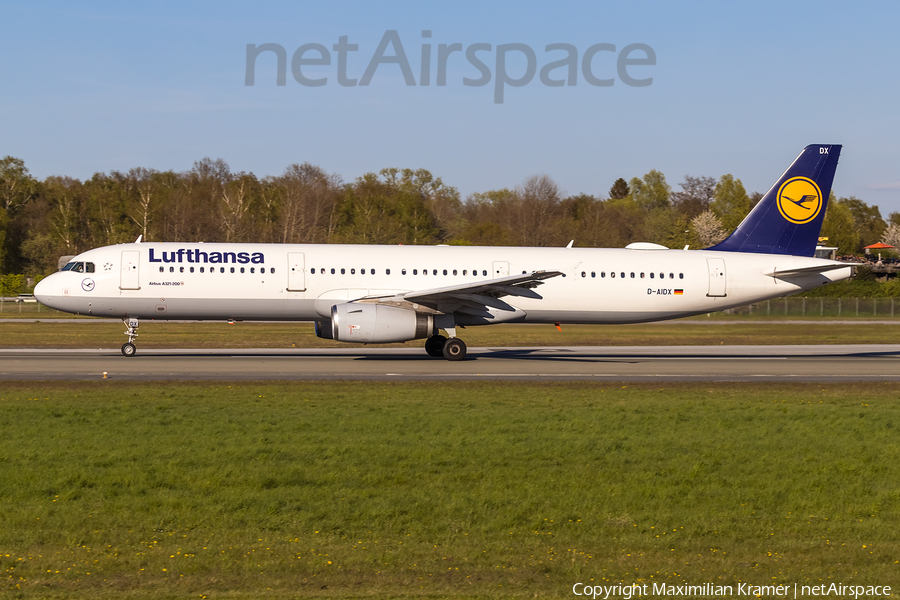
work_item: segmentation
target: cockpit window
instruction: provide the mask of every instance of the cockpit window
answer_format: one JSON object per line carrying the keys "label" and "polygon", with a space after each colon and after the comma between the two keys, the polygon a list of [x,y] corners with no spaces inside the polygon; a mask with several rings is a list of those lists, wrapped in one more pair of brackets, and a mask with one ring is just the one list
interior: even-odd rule
{"label": "cockpit window", "polygon": [[62,271],[72,271],[82,273],[95,273],[95,264],[91,262],[74,262],[74,261],[66,264],[62,269]]}

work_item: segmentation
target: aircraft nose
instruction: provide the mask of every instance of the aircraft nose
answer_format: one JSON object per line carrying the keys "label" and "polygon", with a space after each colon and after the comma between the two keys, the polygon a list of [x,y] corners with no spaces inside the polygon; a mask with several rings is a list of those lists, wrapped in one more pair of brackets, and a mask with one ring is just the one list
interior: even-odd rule
{"label": "aircraft nose", "polygon": [[34,289],[34,296],[39,302],[47,306],[51,306],[53,298],[56,294],[56,286],[54,281],[54,275],[50,275],[37,283]]}

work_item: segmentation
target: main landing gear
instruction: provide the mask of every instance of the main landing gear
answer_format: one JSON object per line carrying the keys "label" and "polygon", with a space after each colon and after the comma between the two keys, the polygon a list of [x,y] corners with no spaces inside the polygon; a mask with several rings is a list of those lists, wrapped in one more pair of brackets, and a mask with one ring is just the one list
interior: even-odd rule
{"label": "main landing gear", "polygon": [[138,335],[137,330],[139,323],[138,319],[126,319],[122,321],[126,326],[125,336],[126,334],[128,337],[128,342],[121,347],[122,354],[127,357],[133,357],[136,353],[136,348],[134,341]]}
{"label": "main landing gear", "polygon": [[459,361],[464,359],[467,351],[466,344],[460,339],[455,337],[447,338],[441,335],[434,335],[426,340],[425,345],[426,353],[430,356],[438,358],[442,357],[451,361]]}

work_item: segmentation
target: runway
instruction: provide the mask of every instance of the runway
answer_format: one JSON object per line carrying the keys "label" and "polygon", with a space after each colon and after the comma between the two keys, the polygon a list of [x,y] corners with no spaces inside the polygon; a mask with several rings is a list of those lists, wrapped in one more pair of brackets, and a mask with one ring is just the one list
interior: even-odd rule
{"label": "runway", "polygon": [[456,362],[430,358],[420,348],[183,350],[139,349],[137,357],[125,358],[118,349],[82,350],[0,349],[0,380],[95,380],[104,378],[123,381],[191,380],[365,380],[398,381],[435,380],[588,381],[726,381],[737,382],[786,381],[819,382],[900,381],[900,345],[809,345],[805,346],[694,346],[636,347],[470,348],[466,361]]}

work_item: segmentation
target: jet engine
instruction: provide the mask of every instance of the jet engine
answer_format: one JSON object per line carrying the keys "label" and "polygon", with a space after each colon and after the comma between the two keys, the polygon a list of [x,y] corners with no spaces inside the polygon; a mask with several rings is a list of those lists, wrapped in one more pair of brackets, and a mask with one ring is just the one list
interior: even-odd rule
{"label": "jet engine", "polygon": [[326,323],[316,324],[317,336],[344,342],[369,343],[381,343],[402,342],[430,337],[433,333],[433,316],[392,306],[364,303],[345,303],[332,306],[331,331],[327,331]]}

